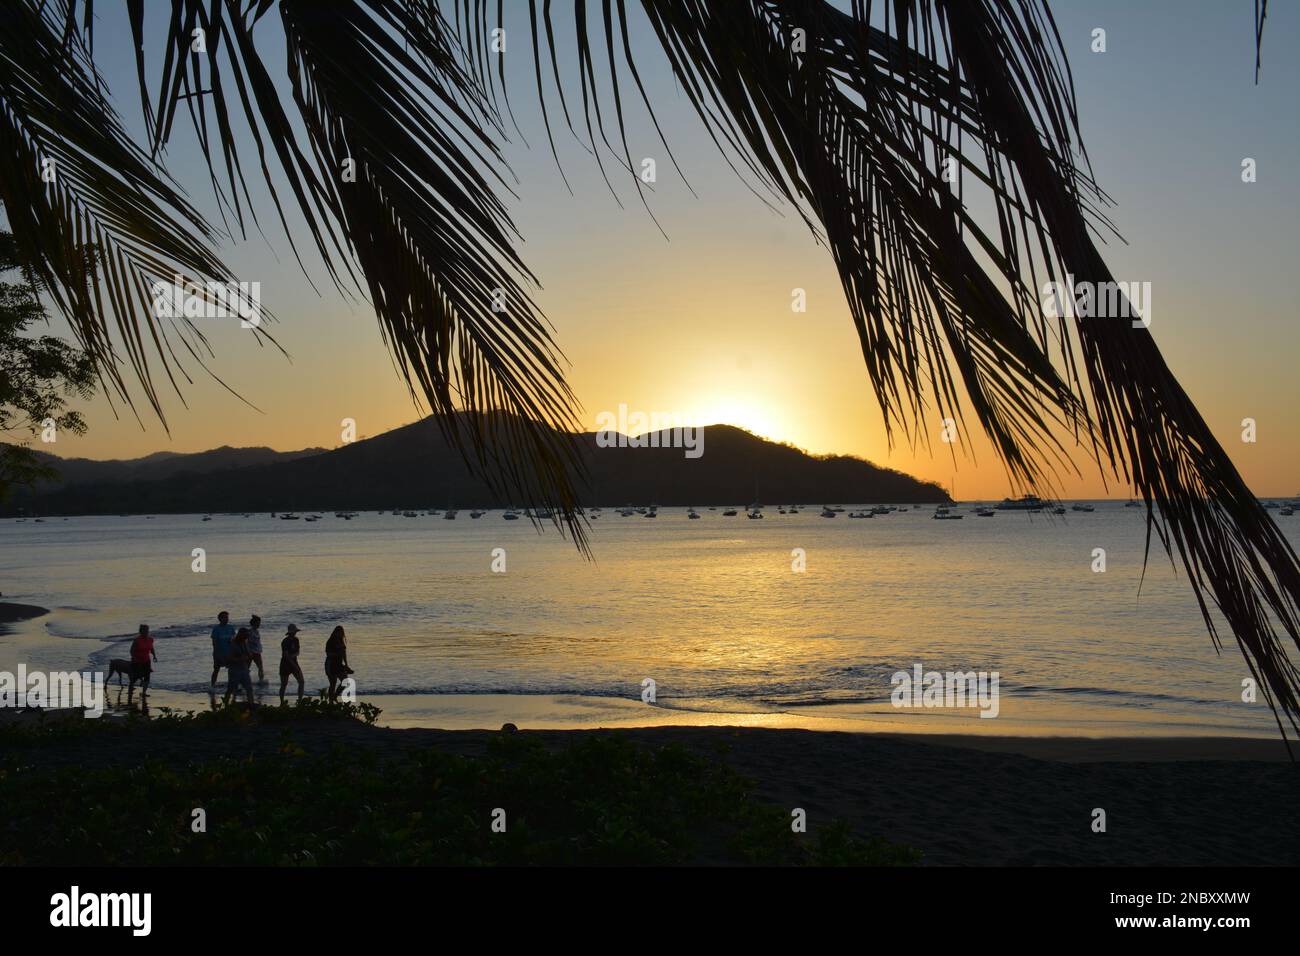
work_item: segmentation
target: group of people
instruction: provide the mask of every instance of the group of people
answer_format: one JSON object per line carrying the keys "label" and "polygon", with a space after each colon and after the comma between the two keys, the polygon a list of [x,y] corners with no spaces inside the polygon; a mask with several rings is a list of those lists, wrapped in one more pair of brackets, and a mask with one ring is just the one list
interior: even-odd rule
{"label": "group of people", "polygon": [[[229,623],[229,612],[221,611],[211,633],[213,660],[211,687],[215,690],[221,669],[227,669],[227,682],[224,700],[228,705],[237,689],[242,691],[250,709],[254,701],[251,674],[252,665],[257,667],[259,684],[265,684],[262,641],[260,632],[261,618],[254,613],[246,626],[236,628]],[[148,624],[142,624],[130,647],[129,675],[131,692],[140,682],[142,698],[147,693],[153,664],[159,660]],[[325,646],[325,669],[329,684],[329,701],[335,701],[353,670],[348,664],[346,636],[343,626],[335,626]],[[297,698],[303,698],[304,678],[298,660],[301,648],[298,625],[290,622],[281,643],[279,698],[283,705],[290,676],[297,680]]]}
{"label": "group of people", "polygon": [[[255,614],[251,616],[248,625],[237,628],[229,623],[229,613],[223,610],[218,616],[218,623],[211,631],[213,662],[211,685],[215,690],[221,668],[227,669],[227,682],[224,701],[228,704],[237,690],[242,690],[249,707],[253,707],[251,668],[254,664],[258,671],[258,684],[265,684],[262,641],[260,632],[261,618]],[[325,669],[329,684],[329,701],[336,700],[352,670],[348,664],[345,632],[343,626],[335,626],[325,646]],[[279,698],[283,704],[290,676],[296,680],[298,699],[302,698],[304,679],[298,660],[301,648],[298,625],[290,623],[281,642],[280,679]]]}

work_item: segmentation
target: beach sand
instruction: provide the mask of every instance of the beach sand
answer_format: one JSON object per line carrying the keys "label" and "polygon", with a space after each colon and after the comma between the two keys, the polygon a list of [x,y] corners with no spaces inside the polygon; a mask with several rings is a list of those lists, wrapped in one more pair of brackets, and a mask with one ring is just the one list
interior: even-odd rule
{"label": "beach sand", "polygon": [[[653,748],[674,743],[727,763],[752,780],[759,796],[782,807],[805,809],[811,827],[838,816],[862,835],[877,835],[921,849],[927,865],[1294,865],[1300,862],[1300,825],[1295,824],[1294,803],[1300,768],[1288,761],[1282,742],[1225,738],[1130,739],[1028,738],[854,733],[733,726],[665,726],[593,730],[532,730],[520,729],[552,748],[566,747],[591,734],[617,735]],[[110,747],[97,735],[55,741],[23,759],[30,764],[131,767],[149,759],[173,763],[252,753],[274,758],[284,743],[281,726],[165,727],[157,724],[115,738]],[[327,752],[336,745],[367,749],[384,758],[425,746],[468,755],[482,755],[495,731],[381,727],[350,721],[306,721],[292,729],[295,740],[309,752]],[[1106,811],[1107,832],[1092,832],[1094,808]],[[9,720],[40,719],[10,712]]]}

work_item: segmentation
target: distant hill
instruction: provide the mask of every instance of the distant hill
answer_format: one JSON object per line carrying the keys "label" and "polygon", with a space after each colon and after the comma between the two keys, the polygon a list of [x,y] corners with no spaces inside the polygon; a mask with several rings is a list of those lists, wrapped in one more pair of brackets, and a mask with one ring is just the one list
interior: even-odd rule
{"label": "distant hill", "polygon": [[[217,449],[205,453],[129,462],[54,461],[66,476],[62,485],[7,504],[1,514],[15,514],[18,508],[45,514],[148,513],[471,507],[497,507],[526,503],[502,501],[469,472],[432,417],[334,450],[280,453],[265,449]],[[705,427],[704,455],[690,460],[680,448],[598,448],[594,432],[574,436],[588,465],[589,479],[583,487],[584,504],[656,503],[662,505],[745,504],[757,498],[767,503],[879,502],[896,503],[946,502],[950,499],[940,486],[849,456],[817,457],[726,424]],[[102,466],[99,476],[83,464]]]}
{"label": "distant hill", "polygon": [[34,453],[41,463],[52,466],[57,472],[56,478],[38,483],[34,489],[16,489],[2,513],[13,513],[18,509],[31,510],[33,501],[70,487],[92,485],[111,485],[130,482],[149,482],[184,474],[203,474],[312,456],[326,452],[323,447],[284,452],[261,446],[239,448],[223,446],[198,453],[157,452],[133,459],[97,460],[82,458],[64,458],[38,450]]}

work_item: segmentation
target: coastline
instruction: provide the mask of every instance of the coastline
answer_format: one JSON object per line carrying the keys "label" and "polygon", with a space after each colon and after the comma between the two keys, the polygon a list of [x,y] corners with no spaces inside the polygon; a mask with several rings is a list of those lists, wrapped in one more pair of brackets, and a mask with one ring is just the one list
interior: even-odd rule
{"label": "coastline", "polygon": [[[757,729],[906,740],[988,753],[1003,753],[1064,762],[1289,761],[1287,746],[1280,736],[1248,736],[1196,728],[1183,732],[1135,732],[1121,725],[1046,725],[1000,719],[987,721],[967,716],[882,711],[845,717],[833,705],[767,712],[647,705],[635,700],[569,695],[490,694],[401,694],[362,696],[357,700],[382,709],[376,726],[394,731],[491,732],[508,723],[532,732],[615,732],[663,729]],[[149,694],[150,714],[211,710],[212,698],[207,694],[156,689]],[[129,713],[126,691],[115,682],[108,685],[105,719],[119,719]],[[263,706],[278,706],[278,682],[254,687]],[[216,699],[223,697],[225,682],[218,681]],[[286,699],[291,706],[295,698],[291,687]],[[1300,759],[1300,744],[1293,744]]]}

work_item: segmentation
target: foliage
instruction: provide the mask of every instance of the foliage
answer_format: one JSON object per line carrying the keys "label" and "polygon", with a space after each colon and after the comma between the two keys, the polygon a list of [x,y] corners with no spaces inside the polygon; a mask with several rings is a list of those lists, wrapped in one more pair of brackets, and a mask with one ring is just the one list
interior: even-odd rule
{"label": "foliage", "polygon": [[[0,864],[87,865],[581,865],[642,865],[702,862],[777,865],[909,865],[919,862],[918,852],[877,839],[861,840],[841,824],[812,825],[808,834],[792,833],[789,811],[757,801],[750,783],[723,764],[676,746],[649,749],[615,737],[593,736],[553,753],[527,735],[507,734],[492,738],[486,757],[474,758],[423,748],[382,759],[366,748],[309,754],[291,733],[295,722],[346,717],[344,712],[313,703],[300,708],[264,708],[252,719],[232,709],[165,719],[149,730],[174,735],[262,721],[284,725],[277,755],[232,757],[177,766],[154,761],[130,768],[45,767],[28,765],[8,747],[0,761]],[[195,806],[205,810],[207,832],[194,833],[191,826]],[[492,832],[493,810],[505,809],[506,832]],[[113,735],[101,722],[81,721],[92,735]]]}
{"label": "foliage", "polygon": [[[0,277],[18,275],[16,279],[0,278],[0,439],[18,433],[34,435],[50,424],[58,431],[81,435],[87,428],[79,412],[65,408],[69,397],[88,398],[94,385],[94,366],[86,354],[55,336],[30,334],[32,324],[48,321],[33,276],[19,265],[12,233],[0,232]],[[26,442],[0,444],[0,502],[16,487],[30,485],[55,476],[53,468],[39,460]]]}

